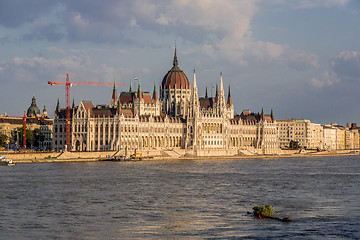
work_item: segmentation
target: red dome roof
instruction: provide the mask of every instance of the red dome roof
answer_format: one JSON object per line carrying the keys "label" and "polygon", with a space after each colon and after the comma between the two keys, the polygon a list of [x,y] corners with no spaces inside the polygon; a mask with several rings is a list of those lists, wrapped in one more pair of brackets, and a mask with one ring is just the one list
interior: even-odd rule
{"label": "red dome roof", "polygon": [[178,62],[176,54],[176,47],[175,49],[175,53],[174,57],[173,66],[164,77],[161,85],[162,89],[190,89],[190,86],[189,81],[187,77],[183,71],[178,67]]}

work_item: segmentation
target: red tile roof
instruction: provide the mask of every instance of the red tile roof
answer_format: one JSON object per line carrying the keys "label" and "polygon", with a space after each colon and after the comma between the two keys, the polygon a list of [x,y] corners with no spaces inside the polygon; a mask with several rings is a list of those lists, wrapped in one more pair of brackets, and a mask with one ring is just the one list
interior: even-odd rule
{"label": "red tile roof", "polygon": [[201,98],[199,99],[200,107],[203,108],[212,108],[214,105],[214,98]]}

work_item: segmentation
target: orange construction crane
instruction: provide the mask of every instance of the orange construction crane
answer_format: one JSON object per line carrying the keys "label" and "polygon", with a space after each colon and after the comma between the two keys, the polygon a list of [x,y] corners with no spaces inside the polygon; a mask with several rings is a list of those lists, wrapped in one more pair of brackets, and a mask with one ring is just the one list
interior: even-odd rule
{"label": "orange construction crane", "polygon": [[124,85],[124,83],[119,83],[91,81],[70,81],[69,78],[69,73],[67,73],[66,76],[66,82],[54,82],[48,81],[48,84],[53,85],[65,85],[66,99],[66,140],[67,150],[70,151],[70,87],[77,85],[106,85],[110,86],[115,85]]}
{"label": "orange construction crane", "polygon": [[24,110],[23,125],[23,150],[25,153],[26,149],[26,115]]}

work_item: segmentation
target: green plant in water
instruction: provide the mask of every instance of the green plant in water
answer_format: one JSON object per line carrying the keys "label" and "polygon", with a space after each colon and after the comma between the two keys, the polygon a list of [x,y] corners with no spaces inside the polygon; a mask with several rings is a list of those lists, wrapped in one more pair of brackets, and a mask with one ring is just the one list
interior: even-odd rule
{"label": "green plant in water", "polygon": [[271,205],[260,205],[262,206],[257,206],[253,207],[253,211],[254,215],[260,217],[260,216],[263,217],[267,217],[272,218],[274,217],[274,213],[273,209]]}

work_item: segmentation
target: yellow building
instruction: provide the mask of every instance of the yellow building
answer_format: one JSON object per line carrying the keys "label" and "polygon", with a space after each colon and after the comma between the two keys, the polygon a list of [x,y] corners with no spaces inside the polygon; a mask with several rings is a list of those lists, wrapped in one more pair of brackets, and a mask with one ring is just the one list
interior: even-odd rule
{"label": "yellow building", "polygon": [[323,148],[323,127],[319,124],[313,123],[309,120],[305,119],[287,119],[283,120],[276,120],[280,146],[280,147],[285,148],[290,147],[290,142],[292,141],[297,142],[300,146],[308,149],[312,149]]}

